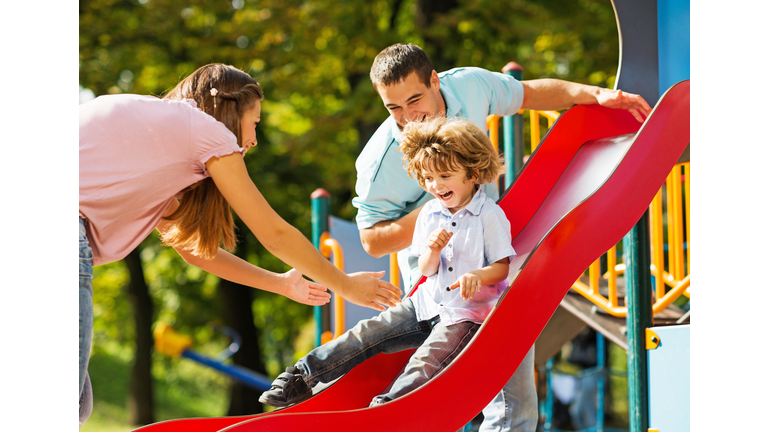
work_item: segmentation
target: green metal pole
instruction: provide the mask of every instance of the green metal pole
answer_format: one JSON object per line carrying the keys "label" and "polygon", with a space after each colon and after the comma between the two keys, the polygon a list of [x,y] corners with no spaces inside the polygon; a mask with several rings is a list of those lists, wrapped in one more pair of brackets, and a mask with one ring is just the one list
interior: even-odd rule
{"label": "green metal pole", "polygon": [[[311,195],[311,213],[312,239],[313,245],[320,250],[320,239],[323,233],[329,230],[330,202],[330,194],[322,188],[317,188]],[[316,330],[315,341],[316,347],[321,345],[321,337],[322,333],[325,328],[324,323],[326,321],[324,315],[329,315],[329,311],[321,306],[313,306]]]}
{"label": "green metal pole", "polygon": [[[517,173],[522,168],[523,148],[523,120],[522,115],[518,114],[503,117],[503,149],[507,166],[504,184],[506,190],[512,183]],[[509,75],[518,80],[522,80],[523,67],[514,62],[510,62],[501,70],[504,74]],[[499,191],[500,197],[504,191]]]}
{"label": "green metal pole", "polygon": [[626,318],[627,330],[628,356],[629,416],[630,432],[647,432],[649,420],[648,365],[645,337],[645,329],[653,326],[652,303],[652,289],[650,267],[649,218],[647,209],[638,222],[630,231],[624,240],[626,255],[626,290],[627,314]]}

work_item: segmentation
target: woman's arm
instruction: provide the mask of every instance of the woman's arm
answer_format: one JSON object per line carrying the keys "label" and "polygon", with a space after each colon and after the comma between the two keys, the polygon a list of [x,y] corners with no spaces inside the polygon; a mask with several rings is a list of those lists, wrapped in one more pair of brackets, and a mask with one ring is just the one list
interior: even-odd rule
{"label": "woman's arm", "polygon": [[[213,260],[207,260],[197,256],[186,250],[176,249],[177,251],[187,263],[198,267],[207,272],[239,284],[279,294],[301,303],[311,305],[320,305],[327,304],[330,300],[330,295],[325,287],[319,284],[311,282],[303,278],[300,272],[294,269],[282,274],[271,272],[260,268],[220,248]],[[171,222],[163,219],[156,228],[161,233],[171,227]],[[175,201],[165,216],[172,214],[180,204]]]}
{"label": "woman's arm", "polygon": [[291,266],[355,304],[379,310],[385,310],[380,304],[392,306],[400,301],[401,290],[388,282],[378,279],[383,273],[370,274],[363,272],[346,275],[335,267],[313,247],[303,234],[284,220],[273,210],[253,183],[248,175],[242,156],[238,152],[218,158],[211,158],[206,164],[209,173],[220,191],[238,215],[267,250]]}

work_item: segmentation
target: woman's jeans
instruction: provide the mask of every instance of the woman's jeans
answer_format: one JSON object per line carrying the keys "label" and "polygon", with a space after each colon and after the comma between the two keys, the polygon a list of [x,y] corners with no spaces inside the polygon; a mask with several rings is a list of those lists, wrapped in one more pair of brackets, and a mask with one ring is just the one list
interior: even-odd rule
{"label": "woman's jeans", "polygon": [[337,339],[320,346],[298,361],[296,365],[303,373],[304,380],[312,387],[319,383],[327,383],[345,374],[364,361],[380,353],[392,353],[418,347],[401,374],[383,396],[393,399],[404,395],[424,384],[455,359],[472,338],[481,325],[470,322],[463,322],[447,326],[441,323],[439,316],[427,321],[418,321],[411,299],[407,298],[399,304],[386,310],[374,318],[362,321]]}
{"label": "woman's jeans", "polygon": [[93,292],[92,284],[93,274],[92,263],[93,255],[86,236],[84,221],[81,217],[79,220],[79,392],[81,399],[83,394],[84,386],[86,382],[87,370],[91,347],[93,326],[93,306],[92,302]]}

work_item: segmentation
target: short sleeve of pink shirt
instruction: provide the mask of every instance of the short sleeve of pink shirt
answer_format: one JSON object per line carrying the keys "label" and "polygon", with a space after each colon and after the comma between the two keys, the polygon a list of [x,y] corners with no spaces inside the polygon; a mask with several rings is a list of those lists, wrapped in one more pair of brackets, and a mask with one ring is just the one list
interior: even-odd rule
{"label": "short sleeve of pink shirt", "polygon": [[205,164],[209,159],[244,151],[238,146],[236,137],[220,122],[199,110],[193,100],[175,101],[148,96],[128,95],[112,95],[99,97],[79,106],[79,216],[87,219],[87,235],[94,254],[94,265],[104,264],[122,259],[142,241],[157,225],[181,190],[209,176]]}

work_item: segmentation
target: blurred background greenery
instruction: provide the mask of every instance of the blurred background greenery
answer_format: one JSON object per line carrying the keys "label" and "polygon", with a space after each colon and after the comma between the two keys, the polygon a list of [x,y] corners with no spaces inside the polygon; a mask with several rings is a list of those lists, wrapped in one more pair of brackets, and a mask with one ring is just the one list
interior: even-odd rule
{"label": "blurred background greenery", "polygon": [[[550,77],[612,88],[618,65],[618,31],[610,0],[334,0],[186,0],[79,0],[79,71],[80,103],[102,94],[127,93],[161,95],[198,67],[213,62],[235,65],[254,76],[266,91],[257,146],[245,159],[254,182],[278,214],[310,237],[310,194],[320,186],[330,192],[332,214],[354,220],[355,158],[387,114],[367,76],[375,54],[395,42],[412,42],[424,48],[439,71],[459,66],[476,66],[496,71],[512,60],[524,67],[523,79]],[[173,418],[248,414],[261,411],[257,393],[189,360],[168,358],[152,350],[151,327],[160,320],[193,337],[196,351],[213,356],[227,346],[231,340],[214,330],[222,324],[237,330],[243,338],[241,351],[233,357],[233,362],[272,377],[313,347],[312,309],[276,295],[232,284],[186,265],[174,251],[161,246],[153,234],[123,261],[94,268],[94,339],[90,370],[95,396],[94,412],[83,431],[126,431],[138,425]],[[283,273],[289,267],[268,253],[240,222],[238,255],[265,269]]]}

